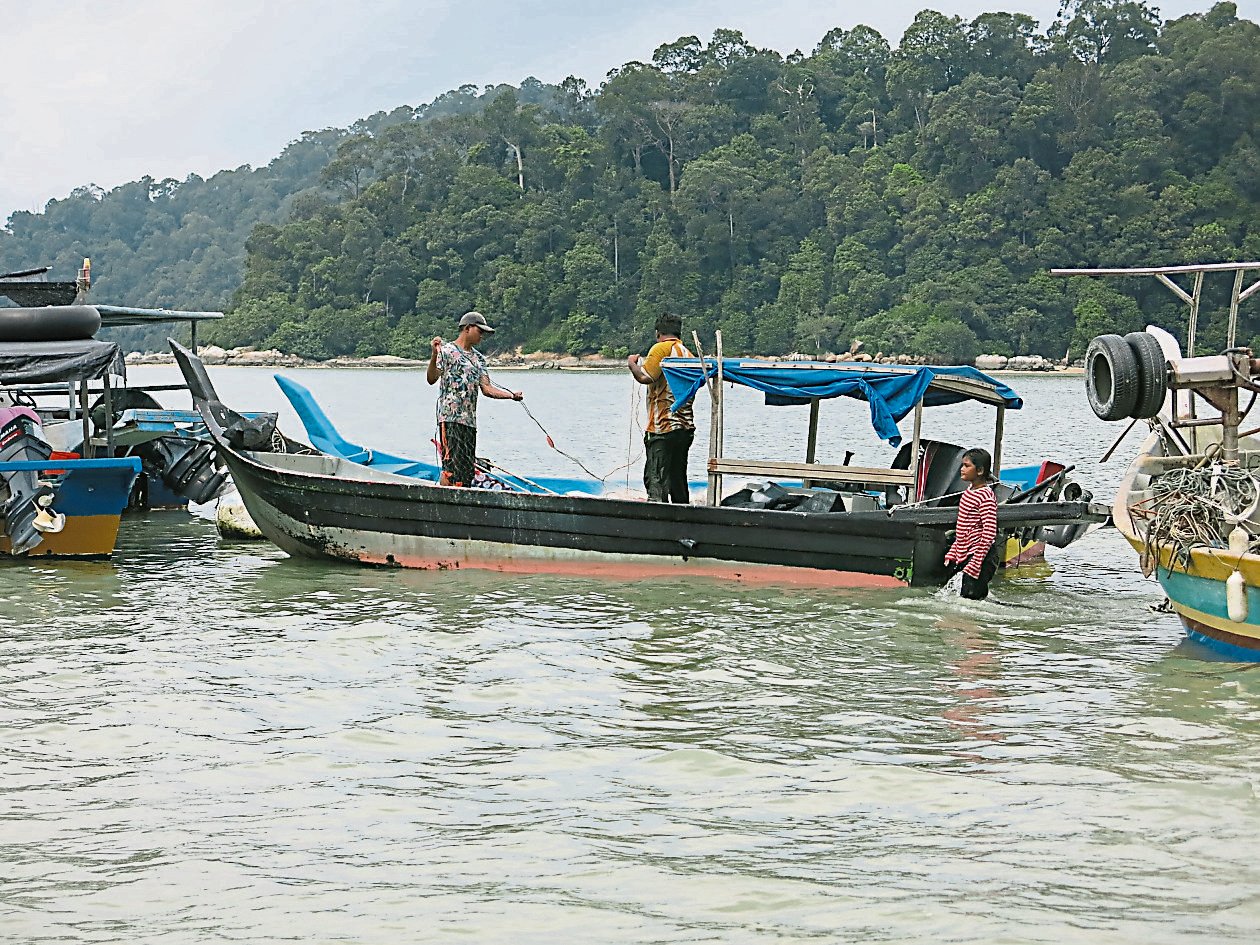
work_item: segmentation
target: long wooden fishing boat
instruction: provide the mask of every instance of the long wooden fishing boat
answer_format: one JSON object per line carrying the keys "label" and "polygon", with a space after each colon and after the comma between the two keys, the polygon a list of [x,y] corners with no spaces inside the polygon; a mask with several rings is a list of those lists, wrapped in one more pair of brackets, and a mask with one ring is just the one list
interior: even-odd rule
{"label": "long wooden fishing boat", "polygon": [[[1259,429],[1240,430],[1260,391],[1260,359],[1235,344],[1240,303],[1260,290],[1260,282],[1244,287],[1245,273],[1260,270],[1257,262],[1142,268],[1053,270],[1054,275],[1155,277],[1189,306],[1186,354],[1174,336],[1154,326],[1125,336],[1105,335],[1092,340],[1086,359],[1087,396],[1096,415],[1108,421],[1131,420],[1126,434],[1141,420],[1151,429],[1117,492],[1113,505],[1114,525],[1138,553],[1141,571],[1159,582],[1189,638],[1230,659],[1260,662],[1260,477]],[[1212,274],[1233,274],[1226,330],[1226,351],[1217,355],[1195,356],[1205,277]],[[1246,409],[1241,406],[1241,392],[1251,393]],[[1189,289],[1177,281],[1189,278]]]}
{"label": "long wooden fishing boat", "polygon": [[[255,524],[265,536],[291,555],[372,565],[428,569],[480,568],[499,571],[599,575],[629,579],[671,575],[704,575],[720,579],[851,586],[922,586],[942,583],[946,576],[942,559],[958,514],[946,495],[953,457],[929,467],[918,433],[905,449],[903,469],[802,464],[811,483],[794,488],[773,484],[702,505],[672,505],[593,495],[451,488],[333,456],[277,433],[273,420],[247,419],[221,402],[201,361],[173,341],[171,346],[205,423]],[[1021,406],[1017,395],[973,369],[864,372],[857,382],[823,390],[821,368],[804,387],[804,403],[855,392],[870,401],[883,433],[900,438],[893,419],[934,403],[980,402],[1004,409]],[[1080,527],[1107,519],[1105,507],[1061,498],[1061,474],[1021,501],[1013,495],[999,505],[999,527],[1007,534]],[[721,360],[680,359],[666,367],[673,385],[688,386],[694,371],[716,370]],[[770,463],[758,468],[783,478],[800,475],[795,465]],[[795,509],[757,506],[759,494],[770,504],[795,501]],[[718,476],[736,473],[714,459],[709,468]],[[828,380],[838,383],[844,371],[833,367]],[[731,380],[737,365],[728,362],[725,373]]]}

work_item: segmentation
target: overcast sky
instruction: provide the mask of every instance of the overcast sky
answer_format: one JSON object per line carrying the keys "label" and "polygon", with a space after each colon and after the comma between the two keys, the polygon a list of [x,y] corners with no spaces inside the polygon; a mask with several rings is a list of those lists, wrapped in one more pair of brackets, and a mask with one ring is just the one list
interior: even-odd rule
{"label": "overcast sky", "polygon": [[[648,60],[657,46],[688,34],[708,40],[715,28],[738,29],[756,46],[809,52],[829,29],[866,23],[895,45],[919,9],[930,8],[968,20],[993,9],[1029,13],[1046,29],[1057,11],[1059,0],[877,0],[639,0],[627,4],[587,0],[207,0],[193,4],[163,0],[0,0],[3,41],[0,116],[0,225],[15,210],[37,210],[81,185],[95,184],[107,189],[143,176],[183,178],[247,164],[263,166],[306,130],[345,126],[359,118],[403,104],[418,105],[462,84],[517,83],[529,74],[549,83],[577,74],[596,87],[609,70],[633,59]],[[1166,19],[1211,8],[1209,0],[1168,0],[1152,3]],[[1239,16],[1260,21],[1260,0],[1238,0]]]}

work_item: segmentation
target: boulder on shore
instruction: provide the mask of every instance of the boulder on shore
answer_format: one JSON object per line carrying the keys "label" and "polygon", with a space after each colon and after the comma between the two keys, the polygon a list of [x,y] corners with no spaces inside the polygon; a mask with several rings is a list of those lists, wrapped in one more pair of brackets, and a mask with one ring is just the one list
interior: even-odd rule
{"label": "boulder on shore", "polygon": [[1009,360],[1006,356],[991,354],[983,354],[976,357],[974,364],[976,368],[983,371],[996,370],[1002,370],[1006,368]]}

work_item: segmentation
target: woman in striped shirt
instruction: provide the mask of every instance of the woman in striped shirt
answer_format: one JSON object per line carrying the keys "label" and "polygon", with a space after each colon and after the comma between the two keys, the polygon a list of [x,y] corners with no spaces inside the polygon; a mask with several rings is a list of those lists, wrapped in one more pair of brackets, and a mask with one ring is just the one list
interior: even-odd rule
{"label": "woman in striped shirt", "polygon": [[945,563],[952,573],[963,572],[961,596],[968,599],[981,600],[988,596],[990,582],[997,570],[997,521],[996,498],[992,488],[992,459],[987,450],[976,448],[965,451],[961,461],[960,476],[969,485],[960,498],[955,540],[945,556]]}

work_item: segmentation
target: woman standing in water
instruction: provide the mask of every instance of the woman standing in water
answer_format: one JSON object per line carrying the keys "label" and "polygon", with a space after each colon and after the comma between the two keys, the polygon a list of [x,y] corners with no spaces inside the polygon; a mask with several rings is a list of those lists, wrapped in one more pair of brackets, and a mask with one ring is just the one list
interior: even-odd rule
{"label": "woman standing in water", "polygon": [[986,450],[974,447],[963,454],[960,467],[961,478],[969,485],[960,497],[955,540],[945,556],[945,564],[951,567],[952,573],[963,572],[961,597],[980,601],[988,596],[990,583],[997,570],[997,520],[996,497],[992,488],[992,458]]}

